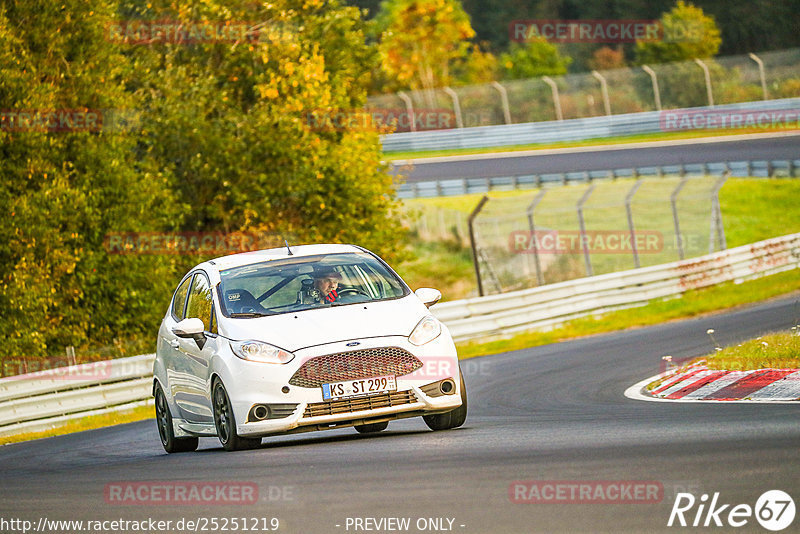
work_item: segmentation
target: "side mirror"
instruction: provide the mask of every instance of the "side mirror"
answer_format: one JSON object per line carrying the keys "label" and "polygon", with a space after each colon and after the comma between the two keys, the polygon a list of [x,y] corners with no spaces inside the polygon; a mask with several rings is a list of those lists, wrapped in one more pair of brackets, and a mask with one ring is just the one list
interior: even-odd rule
{"label": "side mirror", "polygon": [[441,299],[442,295],[440,291],[436,289],[430,288],[420,288],[415,291],[415,295],[429,308],[435,304]]}
{"label": "side mirror", "polygon": [[204,333],[205,328],[201,319],[197,318],[186,318],[177,323],[172,329],[172,332],[177,336],[181,338],[193,338],[196,342],[199,348],[202,349],[206,340]]}

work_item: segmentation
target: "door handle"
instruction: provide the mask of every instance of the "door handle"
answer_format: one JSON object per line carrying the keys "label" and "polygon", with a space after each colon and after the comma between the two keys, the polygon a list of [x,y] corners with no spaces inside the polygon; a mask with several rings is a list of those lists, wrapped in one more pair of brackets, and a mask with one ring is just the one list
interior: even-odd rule
{"label": "door handle", "polygon": [[180,347],[180,344],[178,340],[171,340],[170,339],[169,344],[172,348],[177,349]]}

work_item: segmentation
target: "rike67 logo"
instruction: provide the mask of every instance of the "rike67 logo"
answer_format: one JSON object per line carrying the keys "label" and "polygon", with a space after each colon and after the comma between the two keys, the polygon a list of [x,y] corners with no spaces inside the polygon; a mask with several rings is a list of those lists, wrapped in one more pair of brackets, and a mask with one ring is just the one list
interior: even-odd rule
{"label": "rike67 logo", "polygon": [[741,504],[733,505],[720,501],[720,492],[715,492],[709,503],[709,494],[703,494],[698,500],[692,493],[678,493],[668,520],[667,526],[717,527],[728,526],[736,528],[750,524],[753,517],[764,528],[771,531],[782,531],[792,524],[796,512],[794,500],[787,493],[780,490],[768,490],[760,496],[753,507],[748,504]]}

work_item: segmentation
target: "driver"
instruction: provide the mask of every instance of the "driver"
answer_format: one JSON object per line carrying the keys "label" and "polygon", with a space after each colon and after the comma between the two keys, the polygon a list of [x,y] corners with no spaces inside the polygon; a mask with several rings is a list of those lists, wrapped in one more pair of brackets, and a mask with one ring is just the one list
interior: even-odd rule
{"label": "driver", "polygon": [[325,303],[333,303],[338,297],[337,288],[342,277],[340,273],[330,266],[324,266],[316,269],[314,276],[313,287],[320,292],[320,302]]}

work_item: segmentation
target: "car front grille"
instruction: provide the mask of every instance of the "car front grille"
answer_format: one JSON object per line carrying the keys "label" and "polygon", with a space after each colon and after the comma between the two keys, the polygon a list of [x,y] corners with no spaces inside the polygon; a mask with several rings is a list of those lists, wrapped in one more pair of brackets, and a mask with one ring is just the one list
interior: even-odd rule
{"label": "car front grille", "polygon": [[346,413],[412,404],[418,401],[412,390],[407,390],[364,397],[314,403],[309,403],[306,408],[303,417],[306,418]]}
{"label": "car front grille", "polygon": [[408,351],[398,347],[383,347],[345,352],[315,357],[305,362],[289,380],[289,384],[300,387],[314,388],[326,383],[388,375],[401,376],[411,373],[422,367],[423,363]]}

